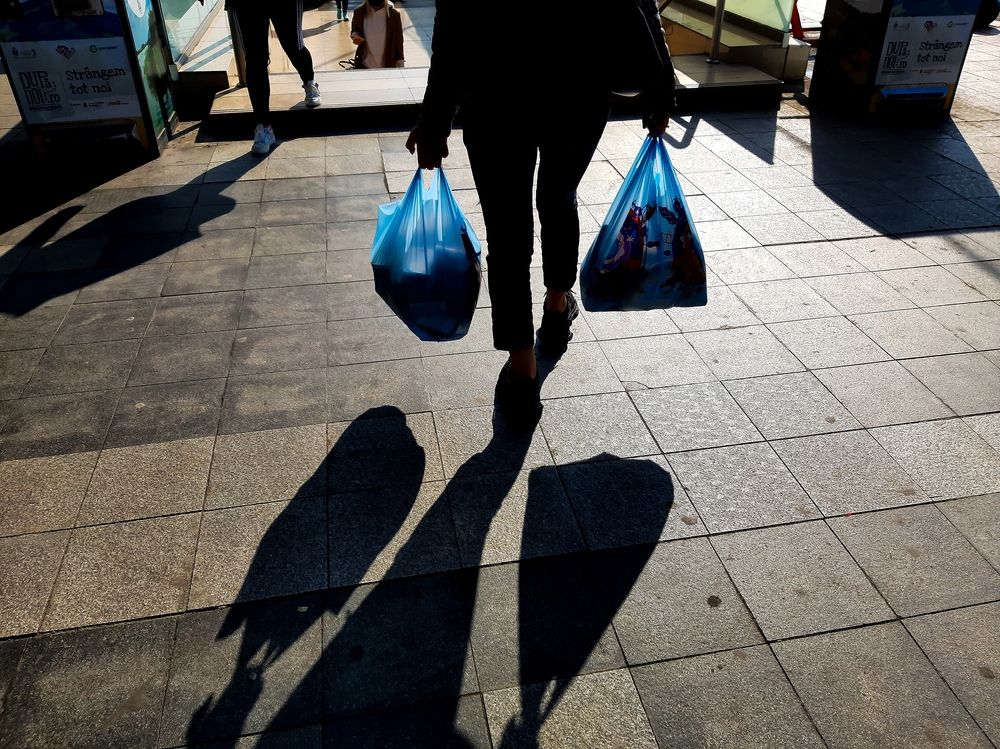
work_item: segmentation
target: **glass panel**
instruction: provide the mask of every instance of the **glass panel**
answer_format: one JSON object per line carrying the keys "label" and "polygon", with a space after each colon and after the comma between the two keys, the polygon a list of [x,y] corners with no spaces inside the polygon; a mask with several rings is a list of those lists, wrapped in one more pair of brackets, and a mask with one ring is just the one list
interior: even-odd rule
{"label": "glass panel", "polygon": [[[727,13],[732,13],[770,28],[785,32],[789,31],[792,8],[795,0],[727,0],[725,6]],[[710,5],[715,6],[715,0],[705,0]]]}
{"label": "glass panel", "polygon": [[196,40],[197,32],[205,20],[214,13],[216,7],[222,4],[223,0],[205,0],[204,6],[200,4],[198,0],[160,0],[164,20],[173,60],[177,60],[190,46]]}

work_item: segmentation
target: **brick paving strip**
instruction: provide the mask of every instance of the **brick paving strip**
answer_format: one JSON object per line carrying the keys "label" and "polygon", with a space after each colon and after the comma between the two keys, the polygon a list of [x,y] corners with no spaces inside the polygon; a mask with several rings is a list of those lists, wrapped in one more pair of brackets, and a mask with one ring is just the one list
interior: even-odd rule
{"label": "brick paving strip", "polygon": [[[777,111],[677,118],[672,151],[708,254],[711,303],[704,309],[584,315],[568,352],[546,377],[542,425],[529,439],[493,431],[492,384],[504,356],[492,350],[485,290],[469,336],[450,344],[419,343],[376,297],[367,256],[376,205],[402,192],[414,168],[399,132],[290,140],[261,162],[246,156],[246,143],[175,142],[162,157],[0,238],[0,747],[258,747],[451,746],[632,747],[1000,746],[1000,379],[1000,36],[976,36],[951,122],[932,129],[860,128],[812,117],[791,97]],[[634,122],[612,122],[580,190],[585,251],[643,136]],[[455,137],[448,178],[481,237],[482,221],[465,153]]]}

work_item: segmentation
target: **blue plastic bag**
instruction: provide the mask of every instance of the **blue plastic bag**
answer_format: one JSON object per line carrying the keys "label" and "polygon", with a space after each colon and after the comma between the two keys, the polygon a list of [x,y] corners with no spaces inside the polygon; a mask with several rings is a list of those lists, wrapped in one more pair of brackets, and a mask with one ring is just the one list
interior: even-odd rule
{"label": "blue plastic bag", "polygon": [[705,259],[683,193],[672,166],[662,138],[646,138],[581,267],[580,277],[583,305],[589,311],[640,310],[706,305],[707,296]]}
{"label": "blue plastic bag", "polygon": [[467,333],[476,307],[481,283],[480,244],[455,200],[442,170],[435,169],[429,187],[424,186],[422,172],[418,170],[401,200],[380,205],[371,258],[377,292],[395,313],[422,341],[446,341],[461,338]]}

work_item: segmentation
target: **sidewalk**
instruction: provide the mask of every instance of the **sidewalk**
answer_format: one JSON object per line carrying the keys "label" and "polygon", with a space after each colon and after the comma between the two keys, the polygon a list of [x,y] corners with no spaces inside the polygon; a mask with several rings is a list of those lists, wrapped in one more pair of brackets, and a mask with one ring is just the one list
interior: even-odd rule
{"label": "sidewalk", "polygon": [[[485,289],[469,336],[450,345],[419,343],[376,297],[367,258],[376,206],[405,189],[415,166],[399,132],[287,140],[265,161],[245,155],[249,143],[200,143],[186,135],[161,157],[0,236],[0,747],[11,747],[585,747],[1000,747],[1000,93],[1000,34],[976,36],[951,122],[936,129],[867,129],[813,116],[792,96],[777,111],[678,117],[668,134],[712,272],[707,308],[582,316],[568,351],[546,376],[542,425],[526,440],[496,431],[491,422],[492,387],[505,355],[492,351]],[[642,138],[637,122],[612,122],[580,190],[585,252]],[[447,175],[481,238],[485,236],[465,152],[455,137]]]}

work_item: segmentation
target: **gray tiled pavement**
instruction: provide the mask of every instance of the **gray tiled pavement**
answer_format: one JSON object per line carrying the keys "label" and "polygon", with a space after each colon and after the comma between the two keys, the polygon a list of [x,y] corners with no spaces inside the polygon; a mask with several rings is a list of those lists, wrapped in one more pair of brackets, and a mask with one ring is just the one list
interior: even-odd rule
{"label": "gray tiled pavement", "polygon": [[[485,289],[469,336],[451,344],[418,343],[375,295],[367,258],[374,206],[405,189],[413,165],[397,132],[289,140],[262,162],[245,156],[246,144],[178,141],[160,158],[0,236],[0,747],[448,746],[504,747],[1000,746],[1000,266],[1000,161],[999,36],[976,36],[952,117],[940,125],[896,129],[826,121],[789,96],[778,111],[679,116],[671,126],[672,152],[707,252],[711,286],[707,308],[581,316],[570,349],[544,381],[545,413],[535,434],[521,438],[492,423],[492,386],[504,356],[492,351]],[[641,140],[636,122],[612,122],[579,192],[588,243]],[[464,150],[455,138],[449,177],[474,226],[483,221]]]}

